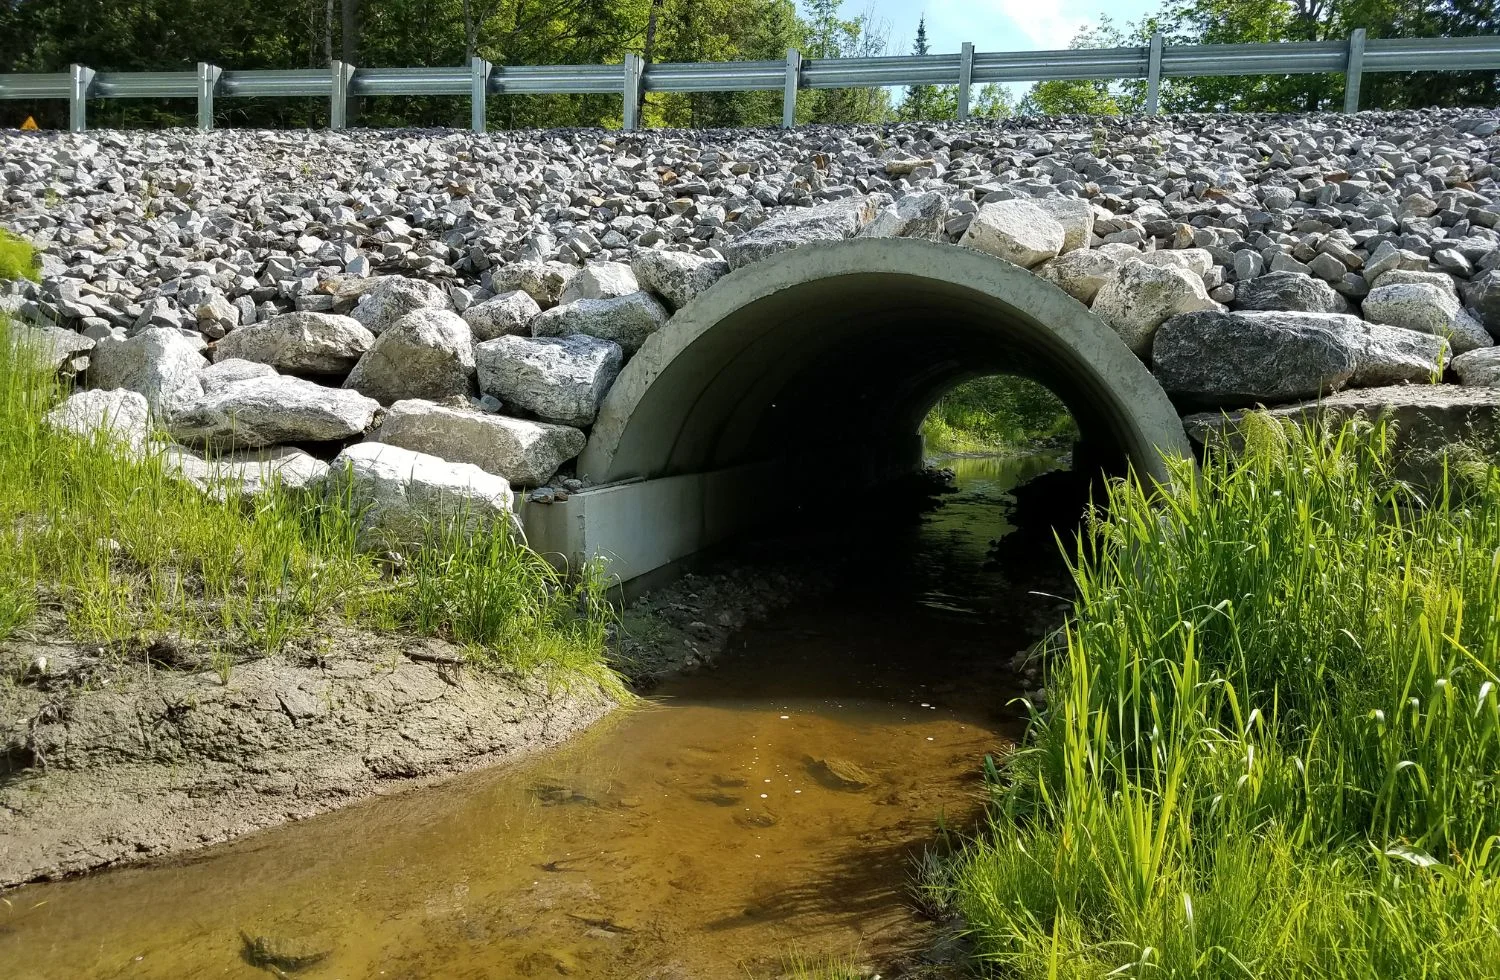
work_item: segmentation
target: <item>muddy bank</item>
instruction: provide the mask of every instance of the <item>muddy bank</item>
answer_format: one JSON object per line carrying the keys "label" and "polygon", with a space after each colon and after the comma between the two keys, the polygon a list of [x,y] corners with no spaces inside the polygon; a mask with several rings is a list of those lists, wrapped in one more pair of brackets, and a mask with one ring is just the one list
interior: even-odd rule
{"label": "muddy bank", "polygon": [[234,666],[226,679],[216,671],[127,664],[61,644],[14,643],[0,651],[8,681],[0,693],[9,771],[0,768],[0,887],[173,854],[335,808],[368,796],[415,786],[560,742],[605,714],[615,703],[595,684],[580,681],[565,685],[464,667],[461,650],[439,641],[347,635],[316,654],[301,650]]}
{"label": "muddy bank", "polygon": [[[171,642],[125,654],[38,641],[0,643],[0,888],[176,854],[384,794],[424,786],[457,773],[493,766],[566,740],[616,708],[619,701],[593,682],[517,676],[465,666],[463,649],[434,639],[378,635],[347,630],[277,655],[226,666]],[[614,665],[629,685],[646,691],[664,677],[714,664],[734,630],[826,585],[828,577],[769,566],[687,576],[636,602],[622,614],[612,644]]]}

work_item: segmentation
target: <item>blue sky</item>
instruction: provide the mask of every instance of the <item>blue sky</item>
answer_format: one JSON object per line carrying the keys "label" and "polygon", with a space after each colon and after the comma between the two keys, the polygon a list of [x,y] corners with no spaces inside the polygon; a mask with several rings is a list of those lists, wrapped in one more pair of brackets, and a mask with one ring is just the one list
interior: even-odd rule
{"label": "blue sky", "polygon": [[1064,48],[1079,28],[1096,20],[1101,12],[1108,12],[1118,25],[1126,23],[1159,6],[1159,0],[845,0],[841,13],[850,17],[871,9],[875,19],[889,26],[890,54],[909,54],[919,18],[925,12],[930,49],[935,53],[958,51],[962,41],[973,41],[979,51],[1031,50]]}

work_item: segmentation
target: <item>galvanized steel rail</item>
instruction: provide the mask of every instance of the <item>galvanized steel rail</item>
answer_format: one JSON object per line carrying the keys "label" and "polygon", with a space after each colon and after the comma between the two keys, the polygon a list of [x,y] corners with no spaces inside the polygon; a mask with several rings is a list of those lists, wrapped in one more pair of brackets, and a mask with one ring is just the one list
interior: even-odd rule
{"label": "galvanized steel rail", "polygon": [[344,128],[349,96],[470,96],[472,130],[484,132],[488,94],[608,94],[622,97],[624,129],[638,128],[641,94],[651,92],[783,91],[783,127],[793,127],[798,90],[887,86],[956,85],[959,120],[968,119],[971,86],[993,82],[1145,79],[1147,114],[1157,114],[1161,78],[1263,74],[1276,75],[1335,73],[1346,75],[1344,112],[1358,110],[1361,75],[1367,72],[1500,71],[1500,36],[1371,39],[1359,28],[1345,41],[1168,46],[1159,34],[1145,46],[1020,52],[977,52],[966,42],[958,54],[806,60],[793,48],[784,61],[644,64],[639,54],[628,53],[620,65],[495,66],[478,57],[467,67],[413,68],[358,68],[338,62],[321,69],[229,71],[201,62],[193,72],[97,72],[79,65],[57,74],[0,74],[0,99],[66,99],[70,105],[70,129],[84,131],[89,98],[195,98],[200,129],[212,129],[214,97],[313,97],[329,100],[329,127]]}

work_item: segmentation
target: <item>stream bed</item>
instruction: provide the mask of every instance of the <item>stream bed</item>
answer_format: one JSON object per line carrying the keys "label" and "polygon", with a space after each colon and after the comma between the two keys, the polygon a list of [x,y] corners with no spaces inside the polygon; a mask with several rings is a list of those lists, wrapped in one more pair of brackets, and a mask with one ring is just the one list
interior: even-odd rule
{"label": "stream bed", "polygon": [[667,681],[639,708],[624,710],[560,748],[438,786],[370,801],[156,866],[126,869],[13,891],[0,903],[0,975],[17,978],[144,977],[542,977],[677,978],[777,976],[789,954],[841,957],[896,976],[922,962],[943,928],[922,913],[912,886],[916,863],[945,827],[965,832],[980,812],[982,758],[1004,751],[1022,732],[1021,685],[1007,665],[1058,616],[1061,600],[1039,593],[1038,568],[1056,565],[1049,554],[992,556],[990,543],[1008,532],[1010,489],[1059,465],[1053,457],[949,459],[958,486],[935,511],[888,515],[846,537],[823,535],[807,547],[858,550],[834,593],[798,603],[734,637],[716,669]]}

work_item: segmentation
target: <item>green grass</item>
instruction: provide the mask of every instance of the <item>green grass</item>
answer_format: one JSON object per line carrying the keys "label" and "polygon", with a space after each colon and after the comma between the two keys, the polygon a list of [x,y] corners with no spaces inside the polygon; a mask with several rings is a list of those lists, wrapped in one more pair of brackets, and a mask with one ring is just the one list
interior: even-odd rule
{"label": "green grass", "polygon": [[605,630],[610,617],[596,569],[571,579],[559,575],[542,558],[502,533],[466,540],[440,527],[398,573],[355,547],[357,517],[345,496],[277,488],[248,507],[229,494],[219,500],[169,476],[157,458],[132,459],[102,440],[86,440],[52,430],[42,416],[67,393],[53,375],[38,369],[24,344],[0,342],[0,514],[0,638],[61,626],[72,639],[130,655],[156,638],[169,634],[222,652],[280,652],[290,641],[327,636],[336,626],[439,636],[467,646],[473,663],[528,671],[540,668],[561,677],[584,675],[615,685],[605,662]]}
{"label": "green grass", "polygon": [[39,282],[39,275],[35,250],[28,242],[0,228],[0,281],[26,279]]}
{"label": "green grass", "polygon": [[923,422],[922,431],[925,452],[934,455],[964,453],[1000,453],[1021,450],[1057,442],[1076,435],[1076,428],[1066,406],[1044,386],[1024,378],[1013,376],[986,376],[965,382],[950,390],[928,413]]}
{"label": "green grass", "polygon": [[1500,953],[1500,485],[1493,472],[1465,496],[1423,501],[1392,479],[1384,429],[1360,426],[1310,433],[1252,415],[1242,457],[1207,459],[1201,480],[1179,465],[1172,490],[1156,493],[1131,479],[1110,490],[1107,512],[1080,541],[1074,571],[1078,592],[1074,618],[1061,633],[1050,669],[1048,709],[1035,717],[1026,747],[990,771],[994,805],[988,826],[930,886],[934,899],[967,917],[984,967],[1001,977],[1470,978],[1495,977]]}

